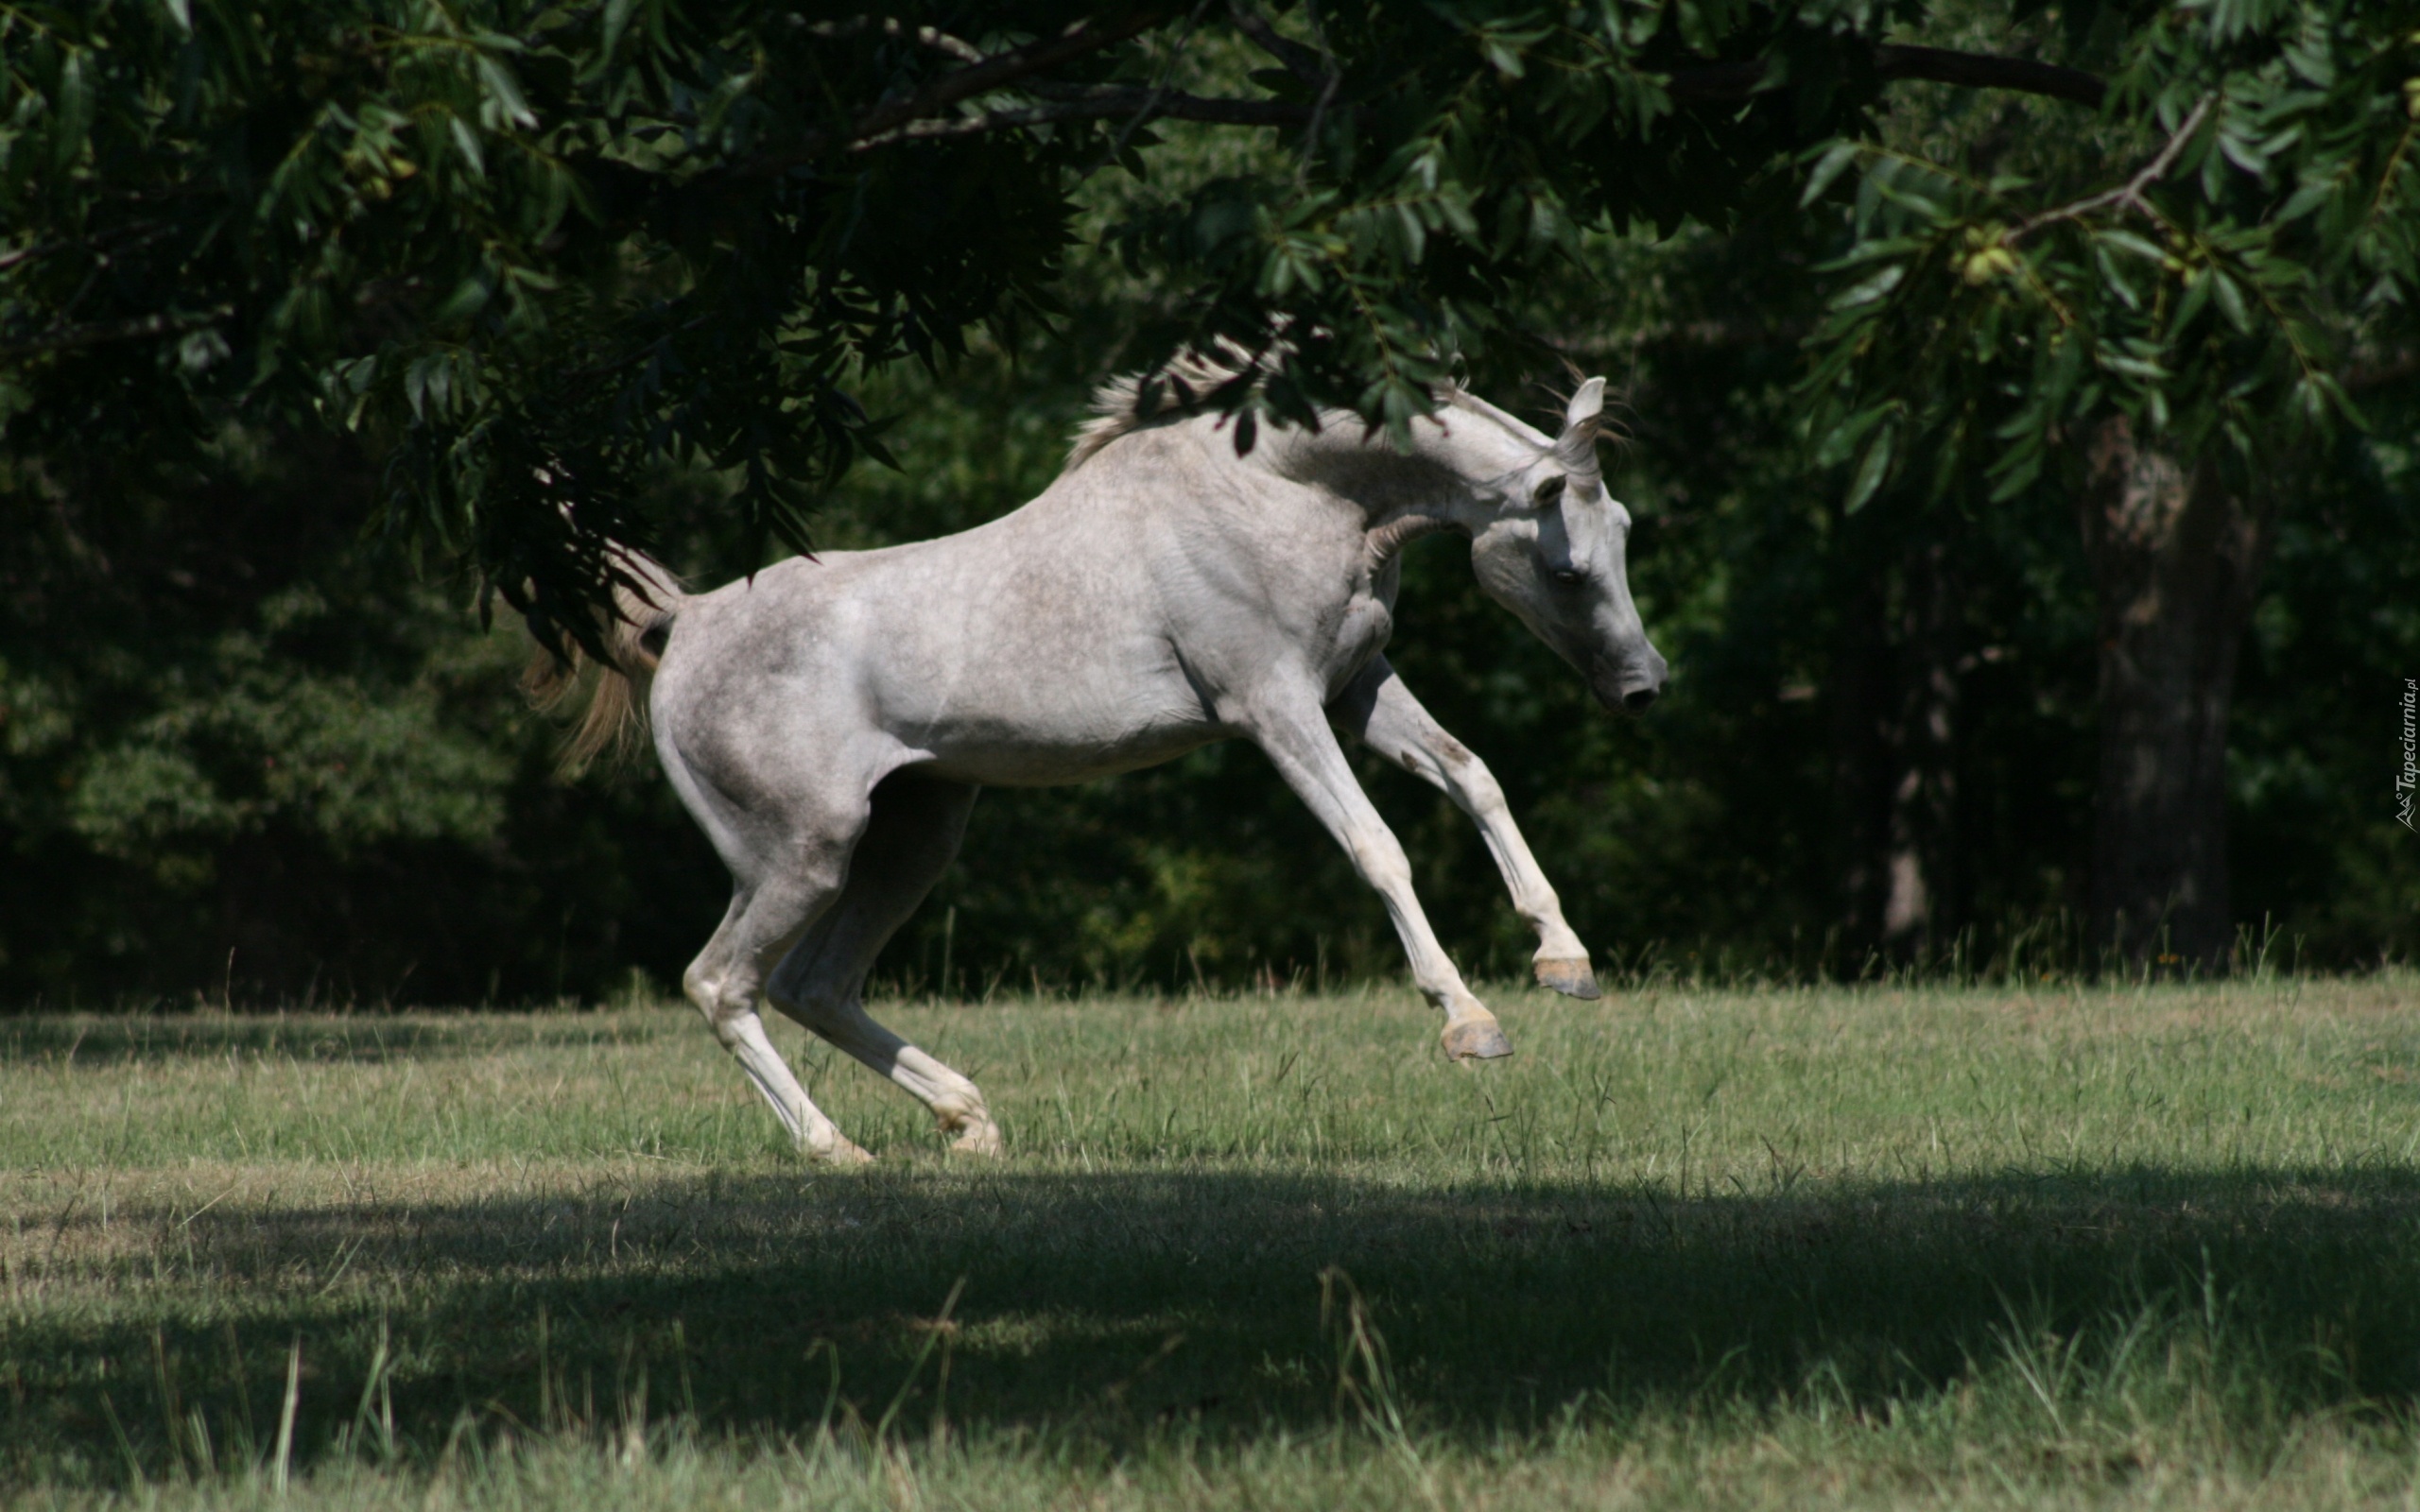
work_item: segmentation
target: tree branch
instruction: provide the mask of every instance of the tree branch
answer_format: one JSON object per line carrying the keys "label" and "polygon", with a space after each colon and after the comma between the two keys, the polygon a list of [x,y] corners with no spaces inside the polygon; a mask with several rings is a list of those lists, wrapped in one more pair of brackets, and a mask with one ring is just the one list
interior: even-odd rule
{"label": "tree branch", "polygon": [[909,28],[897,18],[877,18],[861,15],[843,21],[812,24],[805,28],[809,34],[821,38],[837,40],[852,39],[876,30],[893,38],[911,38],[919,43],[966,62],[978,63],[986,60],[980,50],[963,40],[931,26]]}
{"label": "tree branch", "polygon": [[182,334],[216,323],[233,314],[233,306],[221,305],[208,311],[178,316],[164,314],[65,327],[16,343],[0,347],[0,362],[13,361],[41,353],[130,340]]}
{"label": "tree branch", "polygon": [[1316,49],[1281,35],[1267,19],[1237,1],[1230,6],[1232,18],[1240,32],[1305,85],[1316,90],[1329,84],[1330,76]]}
{"label": "tree branch", "polygon": [[1886,44],[1876,48],[1876,70],[1885,80],[1914,79],[1940,82],[1974,88],[1999,89],[2066,99],[2098,110],[2104,101],[2108,85],[2098,77],[2085,71],[2027,60],[1910,45]]}
{"label": "tree branch", "polygon": [[[1311,49],[1278,33],[1265,19],[1237,2],[1230,9],[1238,30],[1302,80],[1321,90],[1321,104],[1208,97],[1114,87],[1081,89],[1039,77],[1065,62],[1115,44],[1170,19],[1176,9],[1166,4],[1143,5],[1103,25],[1079,22],[1058,36],[979,59],[932,80],[911,95],[863,112],[843,140],[814,131],[790,151],[764,155],[735,169],[748,177],[779,174],[838,147],[854,152],[904,141],[957,138],[1054,122],[1132,114],[1136,119],[1167,118],[1250,127],[1304,125],[1315,121],[1340,81]],[[2104,81],[2086,72],[2018,59],[1893,44],[1876,47],[1874,67],[1884,79],[1922,79],[2048,95],[2098,107],[2105,93]],[[1774,65],[1761,60],[1674,71],[1666,81],[1671,97],[1683,103],[1736,101],[1770,86]],[[1014,85],[1052,99],[1049,104],[996,110],[960,118],[946,113],[957,103]],[[920,27],[915,40],[959,58],[973,50],[959,39]],[[883,29],[906,36],[894,22]]]}
{"label": "tree branch", "polygon": [[942,76],[907,99],[876,107],[861,115],[851,132],[851,141],[862,141],[915,121],[932,117],[958,101],[1009,86],[1018,80],[1128,39],[1169,18],[1168,9],[1144,5],[1098,28],[1080,21],[1058,37],[1037,41]]}
{"label": "tree branch", "polygon": [[2153,158],[2139,171],[2119,187],[2050,210],[2019,223],[2000,237],[2000,245],[2011,247],[2041,227],[2061,221],[2080,219],[2097,210],[2112,207],[2131,208],[2149,215],[2151,211],[2141,195],[2163,177],[2206,119],[2218,96],[2208,94],[2197,104]]}
{"label": "tree branch", "polygon": [[[1080,20],[1059,35],[999,53],[943,75],[908,97],[878,105],[860,114],[844,138],[836,143],[830,132],[811,131],[788,151],[765,154],[737,166],[735,171],[747,178],[777,175],[819,158],[834,147],[901,139],[908,125],[937,116],[959,101],[1004,88],[1090,53],[1112,46],[1167,20],[1173,9],[1164,5],[1143,5],[1099,26]],[[931,39],[918,38],[930,45],[941,45]]]}
{"label": "tree branch", "polygon": [[[2032,60],[1918,46],[1887,44],[1876,47],[1873,60],[1877,76],[1886,80],[1927,80],[1975,88],[1998,89],[2066,99],[2098,109],[2106,95],[2106,83],[2092,73]],[[1668,77],[1667,90],[1677,102],[1731,102],[1744,99],[1772,84],[1772,63],[1761,60],[1677,70]]]}
{"label": "tree branch", "polygon": [[1241,126],[1296,126],[1310,118],[1311,107],[1281,101],[1194,96],[1179,92],[1164,92],[1155,100],[1150,90],[1115,88],[1093,91],[1052,103],[994,111],[973,116],[913,121],[882,134],[851,143],[850,151],[866,150],[899,141],[956,138],[1050,122],[1131,116],[1140,121],[1162,117]]}

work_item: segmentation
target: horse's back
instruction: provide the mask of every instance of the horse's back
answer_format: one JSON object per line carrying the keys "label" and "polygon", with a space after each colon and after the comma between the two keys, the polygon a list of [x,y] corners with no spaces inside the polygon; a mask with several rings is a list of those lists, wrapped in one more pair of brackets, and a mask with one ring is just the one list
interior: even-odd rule
{"label": "horse's back", "polygon": [[1360,539],[1353,524],[1310,517],[1267,481],[1237,477],[1203,450],[1219,442],[1173,426],[1122,437],[1020,509],[958,535],[886,548],[790,560],[685,604],[666,649],[655,706],[678,745],[726,747],[732,760],[828,763],[851,741],[889,761],[977,782],[1034,785],[1083,780],[1162,762],[1225,734],[1216,696],[1289,655],[1315,663],[1331,658],[1302,644],[1338,632]]}

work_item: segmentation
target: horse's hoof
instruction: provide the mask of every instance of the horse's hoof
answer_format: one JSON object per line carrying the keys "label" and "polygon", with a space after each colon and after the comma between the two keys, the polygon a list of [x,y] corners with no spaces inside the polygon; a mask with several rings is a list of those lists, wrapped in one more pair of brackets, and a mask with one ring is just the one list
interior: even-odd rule
{"label": "horse's hoof", "polygon": [[1510,1056],[1513,1052],[1498,1022],[1490,1016],[1450,1022],[1441,1034],[1441,1042],[1449,1059],[1458,1061],[1492,1059]]}
{"label": "horse's hoof", "polygon": [[1583,1000],[1597,1000],[1601,995],[1588,959],[1583,956],[1576,958],[1550,958],[1535,960],[1534,967],[1536,980],[1541,986],[1565,995]]}
{"label": "horse's hoof", "polygon": [[809,1146],[804,1151],[810,1159],[820,1162],[843,1167],[851,1167],[871,1164],[875,1160],[870,1153],[843,1136],[836,1136],[837,1143],[829,1148],[820,1149]]}
{"label": "horse's hoof", "polygon": [[1004,1155],[1004,1142],[996,1125],[987,1122],[970,1124],[960,1129],[949,1145],[951,1153],[992,1158]]}

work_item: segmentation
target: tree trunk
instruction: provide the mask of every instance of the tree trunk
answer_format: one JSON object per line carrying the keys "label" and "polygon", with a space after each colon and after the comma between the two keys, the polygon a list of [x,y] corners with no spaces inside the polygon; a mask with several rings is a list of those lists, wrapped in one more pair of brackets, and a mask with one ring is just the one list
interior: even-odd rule
{"label": "tree trunk", "polygon": [[1843,634],[1835,650],[1832,693],[1835,799],[1840,820],[1838,868],[1852,948],[1901,963],[1919,960],[1943,947],[1957,929],[1955,743],[1958,698],[1958,590],[1952,551],[1946,542],[1927,531],[1859,584],[1843,610]]}
{"label": "tree trunk", "polygon": [[2191,467],[2140,438],[2121,416],[2102,423],[2091,438],[2080,518],[2098,603],[2100,747],[2088,919],[2097,944],[2134,964],[2223,966],[2232,943],[2226,852],[2226,740],[2238,656],[2267,541],[2271,512],[2233,497],[2209,466]]}
{"label": "tree trunk", "polygon": [[1958,680],[1959,587],[1949,546],[1936,537],[1914,544],[1904,563],[1897,657],[1898,710],[1892,739],[1899,768],[1891,795],[1887,884],[1881,921],[1884,949],[1904,959],[1927,957],[1946,947],[1960,926],[1956,877],[1956,722],[1960,692]]}
{"label": "tree trunk", "polygon": [[1893,697],[1883,575],[1879,571],[1855,583],[1841,612],[1841,636],[1834,647],[1827,690],[1830,708],[1836,831],[1834,868],[1840,883],[1849,969],[1861,973],[1882,943],[1882,920],[1889,890],[1888,837],[1890,829],[1893,754],[1890,742]]}

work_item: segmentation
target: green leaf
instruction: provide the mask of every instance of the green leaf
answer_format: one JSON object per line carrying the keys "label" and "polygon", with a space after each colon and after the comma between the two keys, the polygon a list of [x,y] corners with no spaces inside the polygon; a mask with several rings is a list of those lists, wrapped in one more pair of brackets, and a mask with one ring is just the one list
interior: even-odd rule
{"label": "green leaf", "polygon": [[448,120],[454,143],[474,176],[484,179],[486,173],[483,155],[476,134],[470,125],[458,115],[449,115]]}
{"label": "green leaf", "polygon": [[1838,309],[1850,309],[1881,301],[1899,285],[1906,276],[1907,268],[1905,264],[1895,264],[1882,269],[1836,297],[1831,307]]}
{"label": "green leaf", "polygon": [[435,318],[440,324],[449,324],[475,315],[486,305],[490,298],[490,286],[483,279],[475,276],[463,279],[437,312]]}
{"label": "green leaf", "polygon": [[603,18],[600,51],[609,58],[615,50],[631,18],[636,0],[609,0]]}
{"label": "green leaf", "polygon": [[1900,236],[1860,243],[1840,258],[1816,265],[1814,271],[1821,273],[1841,271],[1877,260],[1904,255],[1931,245],[1931,238],[1925,236]]}
{"label": "green leaf", "polygon": [[2129,311],[2140,311],[2142,304],[2141,296],[2124,276],[2105,248],[2096,247],[2094,252],[2096,265],[2106,286]]}
{"label": "green leaf", "polygon": [[2097,353],[2098,364],[2106,370],[2153,383],[2164,383],[2171,380],[2172,374],[2155,363],[2105,351]]}
{"label": "green leaf", "polygon": [[530,112],[511,73],[498,60],[482,53],[476,57],[476,71],[483,84],[489,100],[495,108],[500,120],[528,129],[539,125],[536,116]]}
{"label": "green leaf", "polygon": [[61,67],[59,90],[58,121],[53,133],[52,151],[54,166],[62,171],[71,165],[82,148],[91,127],[95,107],[86,48],[67,48]]}
{"label": "green leaf", "polygon": [[2211,278],[2205,268],[2187,275],[2184,291],[2170,323],[2171,338],[2181,337],[2209,301]]}
{"label": "green leaf", "polygon": [[2013,454],[2011,463],[2002,470],[1997,470],[1997,480],[1989,496],[1989,501],[1996,504],[2009,501],[2024,491],[2039,477],[2045,455],[2037,438],[2032,444]]}
{"label": "green leaf", "polygon": [[1844,503],[1844,511],[1853,514],[1861,509],[1881,487],[1893,460],[1896,433],[1896,424],[1884,424],[1868,444]]}
{"label": "green leaf", "polygon": [[2212,294],[2227,320],[2239,334],[2250,335],[2251,324],[2242,290],[2236,281],[2220,269],[2210,268],[2204,281],[2212,285]]}
{"label": "green leaf", "polygon": [[1825,150],[1816,163],[1799,201],[1801,208],[1813,204],[1858,158],[1860,144],[1844,140],[1835,144]]}
{"label": "green leaf", "polygon": [[2119,229],[2103,229],[2097,233],[2098,240],[2102,244],[2155,264],[2164,263],[2167,254],[2161,248],[2136,233]]}

